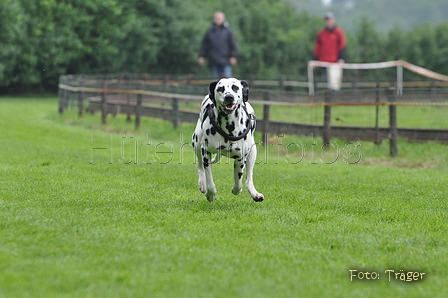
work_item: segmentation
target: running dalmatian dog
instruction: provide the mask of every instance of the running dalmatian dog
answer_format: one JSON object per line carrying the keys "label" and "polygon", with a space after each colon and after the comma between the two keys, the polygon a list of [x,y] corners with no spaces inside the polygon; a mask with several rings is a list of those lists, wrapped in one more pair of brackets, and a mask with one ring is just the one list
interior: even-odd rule
{"label": "running dalmatian dog", "polygon": [[[246,187],[255,202],[263,202],[264,196],[256,190],[253,184],[253,170],[257,154],[257,150],[254,139],[254,133],[256,125],[254,111],[248,100],[249,88],[247,82],[232,78],[212,82],[209,86],[209,93],[202,102],[201,110],[195,131],[192,137],[192,144],[198,159],[198,173],[199,177],[198,184],[199,188],[210,202],[214,201],[216,190],[212,174],[212,164],[219,162],[223,155],[234,159],[234,179],[235,183],[232,189],[234,195],[240,194],[242,190],[242,179],[244,168],[246,168]],[[212,160],[212,154],[216,155]]]}

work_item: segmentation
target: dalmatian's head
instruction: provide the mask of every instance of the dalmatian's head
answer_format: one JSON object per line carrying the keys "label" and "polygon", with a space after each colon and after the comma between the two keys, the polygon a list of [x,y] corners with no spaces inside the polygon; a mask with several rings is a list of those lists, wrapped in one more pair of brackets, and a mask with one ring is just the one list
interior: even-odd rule
{"label": "dalmatian's head", "polygon": [[228,78],[213,82],[209,86],[209,96],[215,104],[218,110],[228,114],[232,113],[239,108],[242,104],[248,100],[249,87],[247,82],[233,78]]}

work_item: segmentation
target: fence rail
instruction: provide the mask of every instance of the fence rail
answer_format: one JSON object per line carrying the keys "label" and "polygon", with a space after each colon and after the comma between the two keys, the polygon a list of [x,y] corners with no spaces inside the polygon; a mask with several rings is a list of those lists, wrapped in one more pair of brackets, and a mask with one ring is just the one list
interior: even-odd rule
{"label": "fence rail", "polygon": [[[448,129],[442,124],[440,129],[397,127],[397,106],[433,106],[448,112],[448,90],[442,82],[403,82],[403,86],[409,86],[414,89],[405,96],[398,96],[394,85],[390,83],[371,83],[357,84],[356,89],[351,88],[335,93],[323,90],[314,96],[307,95],[308,82],[295,82],[295,86],[303,88],[302,92],[289,92],[281,89],[290,84],[283,77],[278,81],[251,80],[250,103],[262,106],[262,116],[258,114],[262,135],[288,133],[286,134],[321,135],[328,144],[332,136],[351,140],[365,140],[379,142],[384,139],[391,139],[391,155],[397,155],[396,140],[399,137],[414,141],[431,141],[448,142]],[[135,126],[139,128],[141,116],[161,118],[172,121],[175,128],[182,122],[197,122],[198,111],[179,107],[184,103],[200,103],[208,89],[209,80],[173,80],[166,77],[160,80],[138,79],[118,75],[115,77],[61,76],[59,87],[59,109],[61,113],[71,104],[77,103],[79,117],[85,112],[101,112],[102,123],[106,123],[108,114],[127,114],[129,120],[131,115],[135,115]],[[350,125],[338,126],[332,125],[332,107],[339,106],[377,106],[375,126],[364,126]],[[324,106],[323,124],[272,120],[271,107],[310,108]],[[389,127],[380,127],[378,123],[378,110],[379,106],[389,106]]]}

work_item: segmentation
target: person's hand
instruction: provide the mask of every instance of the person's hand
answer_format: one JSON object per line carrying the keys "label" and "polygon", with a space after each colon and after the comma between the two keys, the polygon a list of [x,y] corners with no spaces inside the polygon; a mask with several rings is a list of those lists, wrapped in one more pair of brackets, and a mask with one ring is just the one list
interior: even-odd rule
{"label": "person's hand", "polygon": [[235,66],[237,63],[237,59],[234,57],[230,57],[229,61],[230,63],[230,65]]}
{"label": "person's hand", "polygon": [[198,63],[201,67],[204,63],[204,59],[205,61],[204,57],[199,57],[198,59]]}

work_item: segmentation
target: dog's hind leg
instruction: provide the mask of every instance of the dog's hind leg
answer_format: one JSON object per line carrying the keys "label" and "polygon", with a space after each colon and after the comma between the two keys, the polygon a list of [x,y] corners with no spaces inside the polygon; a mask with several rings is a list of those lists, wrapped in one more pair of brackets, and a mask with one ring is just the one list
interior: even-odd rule
{"label": "dog's hind leg", "polygon": [[264,199],[264,195],[258,192],[255,188],[253,182],[253,169],[255,164],[257,153],[257,149],[255,144],[254,144],[251,149],[248,155],[246,162],[246,187],[248,190],[254,201],[259,202],[263,201]]}

